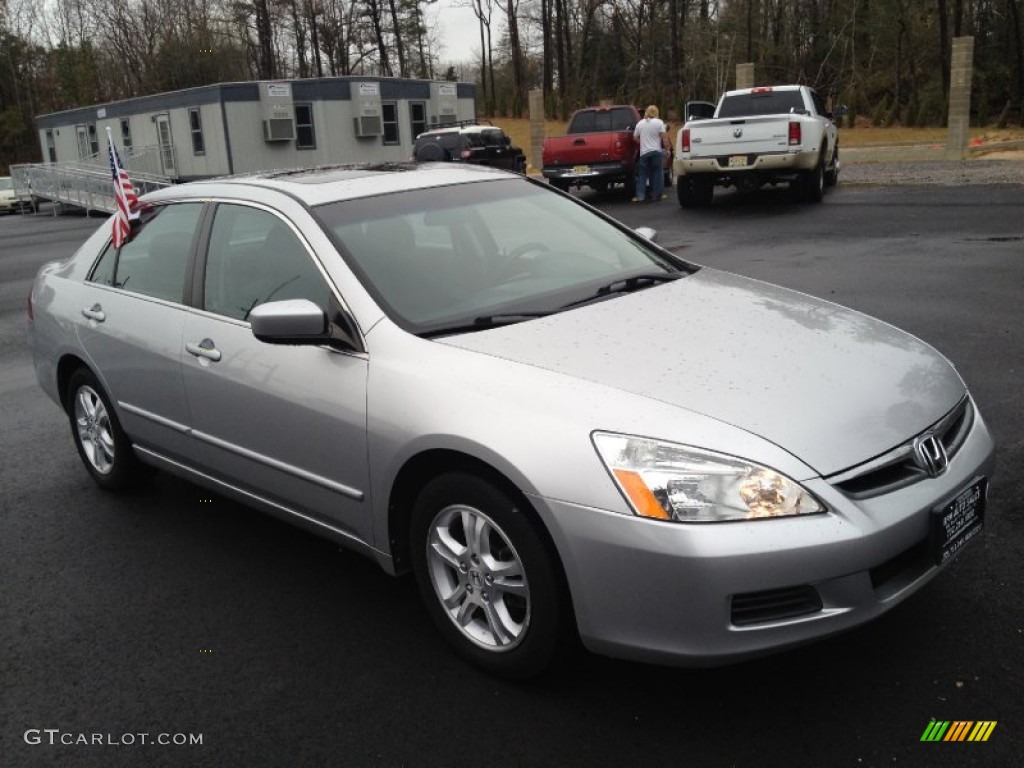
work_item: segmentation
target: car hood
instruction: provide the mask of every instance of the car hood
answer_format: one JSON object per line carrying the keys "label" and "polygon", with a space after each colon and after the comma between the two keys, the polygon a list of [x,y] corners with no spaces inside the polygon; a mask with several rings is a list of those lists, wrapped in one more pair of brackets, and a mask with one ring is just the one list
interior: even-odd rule
{"label": "car hood", "polygon": [[[883,453],[930,427],[961,400],[967,388],[949,362],[928,344],[885,323],[831,303],[779,287],[711,269],[704,269],[684,279],[536,320],[444,339],[446,344],[605,385],[687,409],[749,431],[782,447],[825,476],[843,470]],[[700,445],[700,438],[687,435],[650,435]]]}

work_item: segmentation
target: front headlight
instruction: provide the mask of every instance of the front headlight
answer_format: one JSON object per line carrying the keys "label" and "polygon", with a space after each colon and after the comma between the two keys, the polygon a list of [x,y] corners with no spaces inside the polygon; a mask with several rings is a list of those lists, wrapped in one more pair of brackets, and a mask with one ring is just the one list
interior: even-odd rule
{"label": "front headlight", "polygon": [[684,522],[716,522],[781,517],[825,512],[824,507],[806,490],[788,477],[766,467],[740,459],[692,447],[644,438],[595,431],[593,438],[599,456],[638,515],[657,519]]}

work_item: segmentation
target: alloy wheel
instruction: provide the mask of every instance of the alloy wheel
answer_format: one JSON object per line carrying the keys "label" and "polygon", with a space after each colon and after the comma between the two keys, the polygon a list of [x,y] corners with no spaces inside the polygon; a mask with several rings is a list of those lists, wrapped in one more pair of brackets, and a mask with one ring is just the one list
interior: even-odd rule
{"label": "alloy wheel", "polygon": [[115,455],[115,446],[109,414],[99,394],[91,386],[83,385],[76,392],[74,402],[74,418],[78,437],[85,456],[93,469],[101,475],[107,475],[113,470]]}
{"label": "alloy wheel", "polygon": [[491,517],[478,509],[466,505],[456,504],[443,508],[432,520],[427,539],[427,567],[434,592],[445,613],[462,634],[474,644],[486,650],[499,652],[514,649],[526,635],[530,619],[530,591],[522,561],[508,537]]}

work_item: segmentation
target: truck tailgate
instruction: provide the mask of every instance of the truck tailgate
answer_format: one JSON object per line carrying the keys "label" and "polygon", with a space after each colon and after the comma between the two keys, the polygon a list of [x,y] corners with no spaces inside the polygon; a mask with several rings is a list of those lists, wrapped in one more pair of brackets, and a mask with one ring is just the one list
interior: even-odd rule
{"label": "truck tailgate", "polygon": [[750,117],[724,118],[701,121],[691,126],[691,157],[721,156],[735,154],[757,154],[783,151],[793,148],[788,145],[789,118],[785,115],[771,115]]}
{"label": "truck tailgate", "polygon": [[606,132],[589,134],[570,134],[546,139],[544,146],[544,165],[562,166],[595,163],[622,159],[629,140],[629,132]]}

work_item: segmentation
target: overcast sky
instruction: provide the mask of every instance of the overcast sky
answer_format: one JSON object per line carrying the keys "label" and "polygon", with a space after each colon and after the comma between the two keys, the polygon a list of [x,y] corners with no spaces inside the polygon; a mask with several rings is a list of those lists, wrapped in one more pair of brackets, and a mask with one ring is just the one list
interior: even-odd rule
{"label": "overcast sky", "polygon": [[[457,7],[464,4],[468,4],[468,0],[441,0],[434,6],[427,6],[434,15],[437,24],[438,36],[445,48],[440,57],[441,61],[457,63],[474,60],[479,57],[479,28],[477,19],[469,7]],[[498,26],[495,19],[493,26],[492,37],[498,33]]]}

